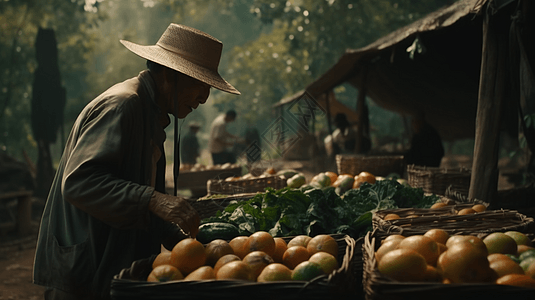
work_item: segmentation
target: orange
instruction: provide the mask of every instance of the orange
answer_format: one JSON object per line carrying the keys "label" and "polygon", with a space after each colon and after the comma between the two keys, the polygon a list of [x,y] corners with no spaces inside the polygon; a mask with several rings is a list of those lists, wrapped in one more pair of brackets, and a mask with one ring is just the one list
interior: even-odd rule
{"label": "orange", "polygon": [[257,282],[281,281],[287,281],[291,280],[291,276],[292,272],[289,268],[284,265],[280,263],[273,263],[266,266],[262,271],[258,277]]}
{"label": "orange", "polygon": [[427,264],[435,265],[439,255],[439,248],[437,244],[434,240],[429,237],[422,235],[414,235],[404,239],[398,244],[398,248],[411,249],[417,252],[422,255],[425,259]]}
{"label": "orange", "polygon": [[453,235],[446,241],[445,245],[449,247],[455,243],[462,241],[470,237],[467,235]]}
{"label": "orange", "polygon": [[495,253],[488,255],[487,258],[490,264],[496,261],[503,260],[509,260],[513,261],[510,257],[504,254],[498,253]]}
{"label": "orange", "polygon": [[325,234],[321,234],[312,238],[308,243],[306,248],[310,256],[318,252],[326,252],[331,254],[335,257],[338,257],[338,244],[336,240],[332,236]]}
{"label": "orange", "polygon": [[283,264],[287,266],[288,268],[293,269],[300,263],[304,261],[307,261],[310,257],[310,255],[306,248],[302,246],[291,246],[284,252],[283,257]]}
{"label": "orange", "polygon": [[246,263],[242,261],[231,261],[221,267],[216,274],[216,279],[221,280],[238,280],[253,281],[252,271]]}
{"label": "orange", "polygon": [[520,267],[520,265],[515,262],[511,259],[508,260],[504,259],[499,259],[490,263],[490,268],[496,272],[498,278],[499,278],[508,274],[524,274],[524,270]]}
{"label": "orange", "polygon": [[338,263],[336,257],[326,252],[318,252],[314,254],[308,259],[308,261],[316,263],[321,267],[325,274],[329,274],[333,272],[334,270],[338,269]]}
{"label": "orange", "polygon": [[442,275],[438,269],[430,265],[427,265],[427,268],[424,273],[424,277],[423,280],[427,282],[441,282],[442,280]]}
{"label": "orange", "polygon": [[201,280],[214,279],[216,278],[216,274],[214,270],[211,266],[202,266],[197,269],[189,274],[184,278],[184,281],[192,281]]}
{"label": "orange", "polygon": [[437,244],[439,248],[439,253],[441,254],[447,250],[447,249],[446,245],[441,243],[437,243]]}
{"label": "orange", "polygon": [[443,279],[447,279],[452,283],[466,283],[489,282],[493,277],[493,272],[490,268],[486,253],[485,253],[475,245],[467,241],[459,242],[449,246],[447,250],[439,256],[437,263],[437,267],[442,273]]}
{"label": "orange", "polygon": [[526,275],[530,276],[531,278],[535,279],[535,263],[532,263],[524,270]]}
{"label": "orange", "polygon": [[476,205],[472,206],[472,209],[476,211],[477,212],[481,212],[486,211],[487,207],[485,205],[481,204],[474,204]]}
{"label": "orange", "polygon": [[497,284],[508,285],[517,286],[522,287],[535,288],[535,279],[534,279],[527,275],[523,274],[508,274],[497,279],[496,282]]}
{"label": "orange", "polygon": [[291,275],[292,280],[309,281],[319,276],[324,275],[324,273],[320,265],[317,264],[313,262],[308,261],[304,261],[296,266],[292,272],[292,277]]}
{"label": "orange", "polygon": [[264,268],[268,265],[274,262],[271,256],[267,255],[265,252],[261,251],[253,251],[248,254],[244,257],[242,261],[246,263],[250,268],[252,272],[253,281],[254,280],[258,277]]}
{"label": "orange", "polygon": [[292,246],[302,246],[306,248],[308,244],[308,242],[312,239],[310,236],[304,235],[299,235],[294,237],[288,242],[287,246],[288,248]]}
{"label": "orange", "polygon": [[358,188],[363,184],[361,183],[367,182],[371,184],[374,184],[376,181],[376,177],[372,174],[368,172],[363,171],[356,176],[354,177],[353,188]]}
{"label": "orange", "polygon": [[518,246],[519,245],[533,246],[533,244],[529,237],[527,236],[523,233],[516,231],[508,231],[504,233],[514,239]]}
{"label": "orange", "polygon": [[287,248],[287,244],[285,240],[279,237],[275,237],[277,238],[274,238],[275,244],[275,251],[272,258],[275,262],[282,263],[282,257]]}
{"label": "orange", "polygon": [[404,239],[405,237],[405,236],[397,234],[393,235],[390,235],[385,238],[382,242],[383,243],[384,243],[393,239]]}
{"label": "orange", "polygon": [[389,252],[397,248],[399,244],[403,239],[392,239],[383,243],[377,250],[375,254],[375,259],[379,262],[384,255]]}
{"label": "orange", "polygon": [[153,269],[160,265],[168,264],[172,264],[170,262],[171,257],[171,253],[170,251],[167,251],[159,253],[153,262],[152,267]]}
{"label": "orange", "polygon": [[483,240],[487,248],[489,254],[495,253],[510,254],[517,254],[517,245],[515,240],[510,236],[500,232],[494,232],[485,237]]}
{"label": "orange", "polygon": [[186,238],[177,243],[173,248],[171,252],[171,256],[170,261],[171,265],[175,266],[183,275],[186,275],[198,268],[204,265],[206,261],[206,255],[205,251],[204,246],[201,242],[191,238]]}
{"label": "orange", "polygon": [[478,212],[471,208],[463,208],[465,209],[461,209],[457,214],[458,215],[465,215],[474,214]]}
{"label": "orange", "polygon": [[328,171],[323,174],[327,175],[330,179],[331,185],[335,182],[338,177],[338,174],[334,172],[330,171]]}
{"label": "orange", "polygon": [[439,229],[435,228],[429,230],[424,233],[424,236],[426,236],[434,240],[435,242],[440,243],[445,245],[449,237],[449,233],[446,231],[442,229]]}
{"label": "orange", "polygon": [[388,220],[394,220],[402,218],[397,214],[393,213],[390,213],[386,215],[385,216],[383,220],[387,221]]}
{"label": "orange", "polygon": [[249,237],[243,246],[245,255],[251,252],[256,251],[262,251],[271,256],[275,253],[275,243],[274,239],[268,232],[264,231],[258,231],[249,236]]}
{"label": "orange", "polygon": [[535,264],[535,257],[529,257],[520,261],[519,266],[525,271],[527,271],[531,265]]}
{"label": "orange", "polygon": [[347,180],[350,180],[351,187],[353,185],[354,181],[354,176],[349,174],[340,174],[337,178],[337,180],[331,185],[334,187],[339,187],[342,183],[343,182]]}
{"label": "orange", "polygon": [[277,173],[275,169],[272,167],[268,167],[270,168],[267,168],[265,172],[268,174],[273,175]]}
{"label": "orange", "polygon": [[217,272],[223,265],[232,261],[241,261],[241,260],[237,255],[233,254],[228,254],[223,256],[216,262],[216,263],[214,266],[214,270],[217,274]]}
{"label": "orange", "polygon": [[437,202],[431,206],[430,209],[436,209],[441,208],[447,206],[447,204],[442,202]]}
{"label": "orange", "polygon": [[427,267],[426,259],[420,254],[412,249],[403,248],[393,250],[385,254],[377,264],[379,272],[383,275],[398,281],[403,281],[407,282],[414,281],[419,281],[424,278]]}
{"label": "orange", "polygon": [[518,245],[517,248],[517,255],[521,255],[524,252],[528,250],[532,250],[535,249],[534,247],[523,245]]}
{"label": "orange", "polygon": [[205,248],[206,260],[206,264],[213,267],[218,260],[223,256],[229,254],[234,254],[233,249],[227,241],[220,239],[216,239],[208,243]]}
{"label": "orange", "polygon": [[229,244],[232,248],[235,254],[241,259],[246,255],[245,251],[244,246],[247,241],[249,237],[247,236],[240,236],[233,238],[229,243]]}
{"label": "orange", "polygon": [[367,182],[373,184],[376,182],[376,177],[372,174],[368,172],[364,171],[357,175],[357,179],[356,180],[360,182]]}
{"label": "orange", "polygon": [[184,278],[182,273],[175,267],[171,265],[165,264],[166,265],[162,265],[158,266],[152,270],[147,279],[147,281],[152,282],[164,282],[169,281],[180,280]]}
{"label": "orange", "polygon": [[454,244],[463,243],[468,243],[470,244],[480,251],[483,255],[487,256],[489,254],[486,246],[484,242],[479,238],[475,236],[467,235],[454,235],[447,240],[446,245],[448,248],[454,245]]}

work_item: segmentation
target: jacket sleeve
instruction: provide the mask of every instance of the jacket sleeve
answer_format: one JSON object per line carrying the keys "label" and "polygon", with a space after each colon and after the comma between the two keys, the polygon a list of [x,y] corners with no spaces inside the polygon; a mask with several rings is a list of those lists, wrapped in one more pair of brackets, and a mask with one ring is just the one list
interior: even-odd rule
{"label": "jacket sleeve", "polygon": [[155,188],[148,185],[143,185],[132,180],[125,179],[125,169],[129,171],[129,164],[135,164],[140,162],[127,161],[128,152],[135,151],[143,152],[136,146],[144,147],[141,142],[144,130],[140,117],[142,117],[139,109],[129,101],[118,104],[112,104],[105,102],[92,108],[74,130],[77,135],[72,146],[65,163],[65,170],[62,181],[62,191],[64,199],[85,212],[115,228],[128,229],[146,229],[150,222],[148,203]]}

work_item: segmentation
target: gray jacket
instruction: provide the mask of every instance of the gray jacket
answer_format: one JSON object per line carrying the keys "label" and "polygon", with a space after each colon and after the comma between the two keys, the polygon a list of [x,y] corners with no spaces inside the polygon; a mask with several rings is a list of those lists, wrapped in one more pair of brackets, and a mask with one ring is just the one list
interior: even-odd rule
{"label": "gray jacket", "polygon": [[70,292],[84,292],[98,297],[109,298],[109,287],[112,277],[135,261],[159,253],[163,238],[178,233],[177,228],[155,216],[146,209],[154,189],[165,193],[165,155],[163,149],[165,131],[158,119],[159,110],[154,101],[154,83],[148,71],[143,71],[136,77],[114,85],[87,105],[81,113],[73,126],[48,197],[42,218],[35,257],[33,283]]}

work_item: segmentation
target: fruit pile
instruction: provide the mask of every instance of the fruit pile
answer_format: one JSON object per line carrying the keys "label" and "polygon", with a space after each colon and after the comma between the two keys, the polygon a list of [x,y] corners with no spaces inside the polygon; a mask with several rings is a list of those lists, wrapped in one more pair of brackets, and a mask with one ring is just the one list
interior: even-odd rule
{"label": "fruit pile", "polygon": [[482,239],[471,235],[450,235],[442,229],[430,229],[422,235],[415,235],[407,237],[400,235],[391,235],[384,239],[375,253],[378,271],[383,275],[397,281],[408,282],[441,282],[445,284],[458,283],[492,283],[535,288],[535,249],[531,241],[525,234],[516,231],[500,232],[491,233]]}
{"label": "fruit pile", "polygon": [[282,238],[274,238],[268,233],[264,231],[259,231],[249,236],[239,236],[228,241],[221,239],[216,239],[205,245],[195,239],[188,238],[181,241],[170,251],[160,253],[153,262],[152,271],[146,281],[157,282],[183,280],[240,280],[261,282],[297,280],[308,281],[319,276],[331,273],[338,268],[338,243],[331,235],[319,235],[312,237],[301,235],[294,237],[287,242]]}
{"label": "fruit pile", "polygon": [[233,164],[229,163],[212,165],[205,165],[198,163],[194,164],[181,164],[180,167],[180,171],[185,172],[195,172],[213,170],[223,170],[241,167],[237,164]]}
{"label": "fruit pile", "polygon": [[[471,207],[465,207],[465,205],[461,208],[451,210],[454,214],[459,215],[464,215],[475,214],[483,212],[487,210],[487,207],[483,204],[478,203],[470,206]],[[453,207],[455,204],[455,202],[451,200],[452,201],[441,201],[437,202],[430,207],[429,215],[433,214],[433,210],[437,210],[441,209],[445,207]],[[406,216],[401,216],[396,213],[388,213],[382,219],[386,221],[391,220],[396,220],[404,218],[414,218],[420,215],[414,214],[410,214]]]}
{"label": "fruit pile", "polygon": [[[346,191],[350,189],[355,189],[359,188],[362,183],[367,182],[373,185],[378,179],[380,180],[385,179],[381,177],[377,178],[373,174],[364,171],[356,175],[346,174],[338,174],[332,171],[328,171],[319,173],[312,178],[308,184],[312,187],[319,188],[327,187],[331,186],[336,188],[338,194],[342,194]],[[295,186],[295,184],[290,184],[290,178],[287,186],[300,187],[306,184],[304,181],[300,186]],[[297,174],[296,177],[301,175]]]}

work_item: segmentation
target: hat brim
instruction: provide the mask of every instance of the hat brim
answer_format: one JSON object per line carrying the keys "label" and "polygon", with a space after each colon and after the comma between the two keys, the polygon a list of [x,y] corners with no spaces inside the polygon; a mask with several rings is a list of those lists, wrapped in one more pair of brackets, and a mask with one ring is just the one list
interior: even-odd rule
{"label": "hat brim", "polygon": [[130,51],[143,58],[157,63],[187,75],[203,82],[219,90],[233,94],[240,95],[241,93],[223,78],[218,73],[193,63],[180,56],[157,45],[151,45],[149,46],[136,44],[125,40],[119,40]]}

